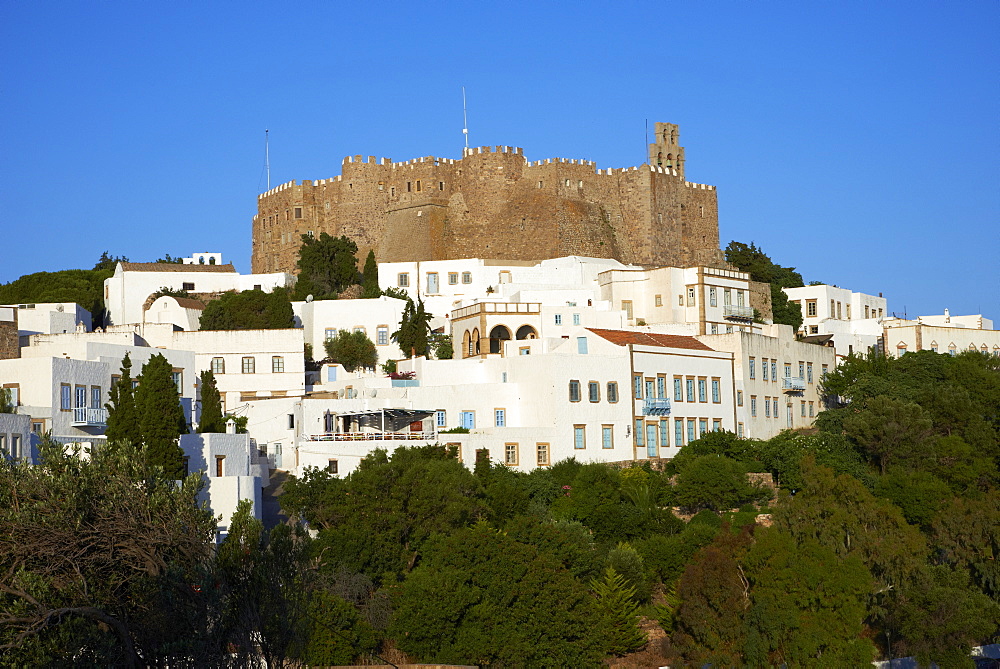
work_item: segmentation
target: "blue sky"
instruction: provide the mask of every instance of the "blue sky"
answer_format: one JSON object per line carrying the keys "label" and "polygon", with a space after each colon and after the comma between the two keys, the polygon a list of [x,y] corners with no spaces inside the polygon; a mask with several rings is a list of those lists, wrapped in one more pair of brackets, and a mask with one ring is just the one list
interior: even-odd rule
{"label": "blue sky", "polygon": [[805,278],[886,296],[897,313],[983,313],[1000,322],[1000,4],[996,0],[955,2],[720,2],[435,3],[7,2],[0,4],[0,198],[3,209],[0,283],[34,271],[92,266],[103,250],[141,260],[219,250],[242,271],[249,271],[250,222],[263,178],[263,133],[270,128],[272,183],[337,175],[344,155],[363,154],[401,160],[430,155],[459,158],[462,145],[461,85],[467,88],[471,144],[521,146],[529,160],[555,157],[592,159],[600,169],[643,163],[646,120],[680,123],[689,179],[719,187],[721,240],[755,241],[778,263],[797,267]]}

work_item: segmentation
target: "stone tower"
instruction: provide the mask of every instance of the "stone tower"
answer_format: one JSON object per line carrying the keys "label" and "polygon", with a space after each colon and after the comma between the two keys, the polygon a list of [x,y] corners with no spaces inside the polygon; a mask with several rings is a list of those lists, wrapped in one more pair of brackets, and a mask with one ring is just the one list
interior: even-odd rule
{"label": "stone tower", "polygon": [[600,170],[589,160],[555,158],[529,162],[518,147],[500,146],[467,148],[460,159],[425,157],[399,162],[356,155],[344,159],[340,175],[326,179],[287,182],[258,196],[258,212],[252,223],[252,268],[255,273],[294,271],[302,236],[345,235],[356,242],[362,259],[371,248],[379,262],[477,258],[532,261],[571,255],[611,258],[627,263],[657,266],[712,265],[723,262],[719,247],[716,187],[687,181],[684,176],[684,153],[677,124],[655,123],[656,142],[649,145],[650,159],[647,165]]}
{"label": "stone tower", "polygon": [[649,164],[676,170],[680,177],[684,179],[684,148],[679,145],[679,126],[675,124],[658,122],[654,126],[654,143],[649,145]]}

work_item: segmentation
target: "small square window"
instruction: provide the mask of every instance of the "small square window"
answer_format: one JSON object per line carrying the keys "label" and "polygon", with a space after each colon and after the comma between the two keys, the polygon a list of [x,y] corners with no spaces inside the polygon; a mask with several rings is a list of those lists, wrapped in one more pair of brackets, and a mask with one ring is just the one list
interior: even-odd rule
{"label": "small square window", "polygon": [[255,357],[242,357],[242,373],[247,374],[251,374],[255,373]]}
{"label": "small square window", "polygon": [[471,272],[463,272],[462,275],[462,283],[465,284],[471,284],[472,282],[472,277]]}
{"label": "small square window", "polygon": [[458,285],[458,272],[448,272],[448,281],[449,285]]}
{"label": "small square window", "polygon": [[284,360],[283,356],[272,356],[272,373],[284,373]]}
{"label": "small square window", "polygon": [[518,443],[505,443],[505,464],[509,466],[518,466]]}
{"label": "small square window", "polygon": [[397,286],[405,288],[405,287],[409,287],[409,273],[399,273],[397,280]]}
{"label": "small square window", "polygon": [[211,364],[211,370],[213,374],[218,374],[220,375],[225,373],[225,361],[223,357],[213,357]]}

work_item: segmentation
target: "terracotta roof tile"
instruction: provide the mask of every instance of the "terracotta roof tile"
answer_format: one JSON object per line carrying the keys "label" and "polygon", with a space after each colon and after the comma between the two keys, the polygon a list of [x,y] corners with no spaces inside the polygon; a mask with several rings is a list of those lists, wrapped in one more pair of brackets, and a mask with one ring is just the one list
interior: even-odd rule
{"label": "terracotta roof tile", "polygon": [[188,309],[205,310],[206,305],[197,299],[178,297],[174,298],[179,306]]}
{"label": "terracotta roof tile", "polygon": [[232,264],[216,265],[160,263],[150,263],[120,262],[124,271],[165,272],[212,272],[235,273],[236,269]]}
{"label": "terracotta roof tile", "polygon": [[588,328],[586,329],[614,344],[624,346],[630,344],[711,351],[715,350],[694,338],[690,336],[663,334],[634,331]]}

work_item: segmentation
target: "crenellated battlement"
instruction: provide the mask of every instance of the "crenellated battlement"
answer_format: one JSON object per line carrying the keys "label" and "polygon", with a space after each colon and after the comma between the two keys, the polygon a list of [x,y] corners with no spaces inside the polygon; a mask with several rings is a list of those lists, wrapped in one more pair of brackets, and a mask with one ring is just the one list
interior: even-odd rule
{"label": "crenellated battlement", "polygon": [[463,148],[460,159],[425,156],[397,162],[385,157],[352,155],[342,158],[341,174],[327,178],[286,182],[258,195],[258,213],[253,220],[253,267],[255,272],[294,271],[301,234],[345,235],[356,241],[363,254],[374,249],[378,261],[392,261],[473,257],[485,253],[514,260],[534,260],[565,255],[580,255],[615,258],[623,262],[686,266],[716,262],[720,258],[716,187],[685,180],[684,157],[676,124],[657,124],[648,162],[637,166],[601,168],[592,160],[573,158],[526,159],[522,147],[500,145]]}

